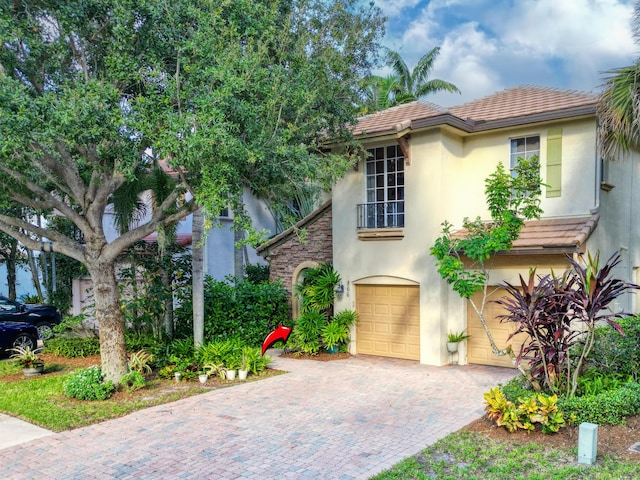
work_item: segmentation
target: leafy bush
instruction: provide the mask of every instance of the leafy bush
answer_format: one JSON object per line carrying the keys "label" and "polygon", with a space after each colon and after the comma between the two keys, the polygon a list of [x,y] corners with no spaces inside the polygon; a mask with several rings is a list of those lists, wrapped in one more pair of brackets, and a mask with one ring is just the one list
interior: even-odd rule
{"label": "leafy bush", "polygon": [[537,393],[532,389],[531,385],[523,375],[518,375],[505,384],[498,386],[509,401],[516,402],[518,398],[527,398]]}
{"label": "leafy bush", "polygon": [[[264,282],[256,284],[248,280],[238,281],[232,278],[222,282],[216,281],[207,275],[205,282],[205,329],[204,333],[205,341],[218,341],[233,337],[240,339],[243,343],[253,346],[260,346],[264,339],[278,324],[291,325],[288,302],[286,292],[280,282]],[[188,318],[190,323],[192,318],[192,304],[190,292],[186,292],[186,296],[181,297],[181,305],[176,311],[176,315],[182,318]]]}
{"label": "leafy bush", "polygon": [[568,399],[562,399],[558,404],[567,417],[575,424],[586,422],[615,425],[624,423],[625,417],[640,414],[640,384],[633,382],[629,382],[620,388],[613,390],[605,391],[597,395],[589,396],[575,397]]}
{"label": "leafy bush", "polygon": [[69,358],[87,357],[88,356],[100,354],[100,345],[98,337],[78,337],[70,338],[56,337],[48,340],[45,345],[44,351],[52,354]]}
{"label": "leafy bush", "polygon": [[110,397],[116,389],[113,383],[109,381],[105,382],[100,367],[93,366],[88,368],[79,370],[71,374],[65,382],[63,387],[65,395],[82,400],[104,400]]}
{"label": "leafy bush", "polygon": [[269,265],[246,265],[245,268],[246,279],[250,282],[256,284],[265,282],[269,282],[270,276],[270,270]]}
{"label": "leafy bush", "polygon": [[146,373],[148,374],[152,372],[151,366],[150,365],[155,359],[153,355],[144,351],[145,350],[140,350],[133,353],[129,356],[128,366],[131,371],[140,373],[141,375]]}
{"label": "leafy bush", "polygon": [[508,431],[513,432],[520,428],[529,431],[534,431],[538,423],[541,427],[543,433],[555,433],[566,424],[563,413],[558,407],[558,398],[554,395],[550,396],[538,393],[524,398],[520,398],[515,402],[510,401],[499,388],[495,387],[483,395],[487,404],[486,410],[488,417],[496,421],[497,426],[504,426]]}
{"label": "leafy bush", "polygon": [[578,392],[580,396],[592,396],[597,395],[606,391],[618,389],[623,386],[629,381],[633,381],[633,377],[615,373],[605,374],[596,369],[590,369],[578,378],[578,383],[579,387]]}
{"label": "leafy bush", "polygon": [[322,345],[321,340],[322,329],[326,323],[326,319],[324,315],[316,311],[307,311],[300,316],[296,321],[292,332],[288,342],[289,347],[298,352],[306,354],[315,355],[318,353]]}
{"label": "leafy bush", "polygon": [[594,343],[588,365],[596,369],[603,374],[619,374],[625,376],[632,376],[635,382],[640,380],[640,336],[640,315],[627,317],[619,320],[619,324],[624,333],[622,334],[609,325],[596,327]]}
{"label": "leafy bush", "polygon": [[[502,306],[508,312],[500,318],[515,324],[515,330],[509,338],[523,332],[528,336],[517,357],[518,365],[524,360],[528,361],[530,379],[535,389],[564,394],[568,397],[574,396],[578,388],[578,379],[584,368],[593,347],[597,325],[605,322],[617,331],[622,331],[617,319],[625,317],[623,313],[613,313],[608,307],[619,296],[638,287],[623,280],[611,277],[614,269],[622,260],[617,252],[600,268],[599,253],[592,257],[589,253],[587,261],[582,264],[567,256],[566,260],[572,267],[562,278],[543,276],[535,286],[535,272],[531,272],[527,282],[520,276],[520,289],[507,283],[505,287],[510,296],[494,302]],[[573,346],[580,342],[583,346],[572,359]]]}
{"label": "leafy bush", "polygon": [[130,393],[134,391],[142,388],[146,385],[146,381],[144,375],[138,371],[133,370],[128,373],[122,378],[121,383],[122,387],[126,389]]}

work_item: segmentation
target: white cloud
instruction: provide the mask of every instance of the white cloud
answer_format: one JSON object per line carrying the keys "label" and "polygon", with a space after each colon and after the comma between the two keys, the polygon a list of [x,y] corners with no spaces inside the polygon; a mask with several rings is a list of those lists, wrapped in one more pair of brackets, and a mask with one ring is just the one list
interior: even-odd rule
{"label": "white cloud", "polygon": [[418,7],[415,1],[405,0],[398,2],[377,2],[398,6],[397,16],[405,19],[401,32],[390,30],[385,40],[387,46],[400,52],[409,67],[413,67],[421,56],[435,46],[441,45],[441,52],[434,66],[432,77],[452,82],[461,89],[463,95],[437,94],[426,99],[444,105],[460,103],[487,95],[502,89],[528,83],[555,87],[591,90],[602,84],[602,71],[633,63],[638,55],[640,48],[634,43],[630,24],[634,6],[630,0],[440,0],[422,1]]}
{"label": "white cloud", "polygon": [[422,1],[420,0],[376,0],[375,2],[376,6],[380,8],[384,16],[389,17],[395,17],[399,15],[404,9],[409,8],[413,8]]}

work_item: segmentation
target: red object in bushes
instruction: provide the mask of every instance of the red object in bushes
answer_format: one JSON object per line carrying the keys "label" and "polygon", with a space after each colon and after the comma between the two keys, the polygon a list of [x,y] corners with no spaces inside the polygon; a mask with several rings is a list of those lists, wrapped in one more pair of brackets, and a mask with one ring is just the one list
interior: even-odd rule
{"label": "red object in bushes", "polygon": [[264,356],[266,350],[279,340],[282,340],[285,344],[291,334],[292,328],[280,325],[276,329],[267,335],[262,345],[262,355]]}

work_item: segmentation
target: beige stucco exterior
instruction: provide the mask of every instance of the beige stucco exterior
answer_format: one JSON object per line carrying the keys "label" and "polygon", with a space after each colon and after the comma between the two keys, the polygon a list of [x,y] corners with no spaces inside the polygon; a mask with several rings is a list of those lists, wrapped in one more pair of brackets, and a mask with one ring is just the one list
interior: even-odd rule
{"label": "beige stucco exterior", "polygon": [[[345,294],[337,300],[336,310],[356,309],[355,284],[419,285],[420,291],[420,363],[442,365],[450,361],[446,346],[446,336],[449,331],[460,331],[467,327],[467,305],[438,275],[429,248],[441,233],[441,223],[446,219],[459,229],[464,217],[488,219],[484,191],[484,181],[501,161],[508,169],[511,139],[535,135],[540,135],[541,177],[545,180],[547,154],[546,150],[548,130],[562,128],[562,181],[560,197],[547,198],[543,189],[542,202],[543,218],[589,216],[601,209],[600,223],[585,245],[590,250],[602,249],[605,259],[618,248],[625,247],[619,278],[636,281],[638,275],[640,224],[637,217],[640,194],[639,162],[628,160],[609,165],[609,177],[615,188],[608,192],[601,192],[596,120],[593,114],[471,133],[445,125],[362,138],[365,148],[390,145],[400,136],[410,133],[409,158],[405,158],[405,225],[394,239],[359,239],[356,218],[357,205],[365,203],[365,165],[363,160],[336,185],[333,191],[333,214],[334,266],[341,275],[345,286]],[[503,281],[516,282],[519,274],[526,275],[530,267],[537,267],[539,273],[562,270],[565,264],[561,255],[528,255],[502,260],[500,266],[492,271],[491,283],[496,285]],[[463,343],[459,356],[460,363],[465,363],[466,355]],[[356,351],[357,334],[353,330],[352,353]]]}

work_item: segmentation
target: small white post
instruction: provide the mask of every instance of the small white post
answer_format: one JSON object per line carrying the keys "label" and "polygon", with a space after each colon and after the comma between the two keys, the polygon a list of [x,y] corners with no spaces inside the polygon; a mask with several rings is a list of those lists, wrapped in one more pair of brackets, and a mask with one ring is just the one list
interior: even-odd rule
{"label": "small white post", "polygon": [[598,425],[586,422],[579,425],[578,452],[578,463],[587,464],[591,464],[595,463],[597,452],[597,433]]}

